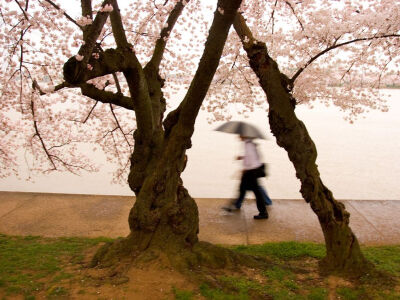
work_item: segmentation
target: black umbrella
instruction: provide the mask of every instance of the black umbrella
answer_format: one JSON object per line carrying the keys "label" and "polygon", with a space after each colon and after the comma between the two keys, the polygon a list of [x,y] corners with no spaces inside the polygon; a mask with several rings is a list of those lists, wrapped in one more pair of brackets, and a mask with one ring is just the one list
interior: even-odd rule
{"label": "black umbrella", "polygon": [[255,138],[266,139],[266,138],[257,128],[250,124],[245,122],[239,121],[228,121],[217,128],[214,130],[227,133],[231,133],[250,138]]}

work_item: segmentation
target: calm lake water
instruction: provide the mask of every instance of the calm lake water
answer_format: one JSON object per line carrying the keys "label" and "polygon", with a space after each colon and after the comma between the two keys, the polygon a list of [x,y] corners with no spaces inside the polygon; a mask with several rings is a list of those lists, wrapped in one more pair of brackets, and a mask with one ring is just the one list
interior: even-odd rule
{"label": "calm lake water", "polygon": [[[400,164],[398,160],[400,153],[400,90],[386,90],[383,92],[392,96],[388,98],[389,112],[372,111],[351,125],[342,119],[344,115],[335,108],[317,104],[314,109],[299,106],[296,110],[298,117],[305,123],[318,151],[317,161],[323,182],[333,193],[337,199],[400,200]],[[214,131],[218,124],[208,124],[206,114],[202,112],[196,124],[196,130],[192,140],[193,146],[188,152],[189,161],[183,176],[184,183],[193,197],[220,198],[231,198],[236,196],[238,187],[241,162],[235,161],[235,156],[242,153],[242,145],[237,136]],[[65,174],[55,174],[38,177],[33,183],[11,178],[0,180],[0,190],[11,191],[99,194],[132,195],[128,187],[110,184],[112,167],[104,162],[101,172],[94,174],[86,174],[82,177]],[[275,139],[270,133],[266,112],[257,109],[247,121],[269,133],[269,141],[257,141],[264,160],[268,163],[270,176],[262,181],[272,199],[292,199],[301,198],[299,182],[295,176],[295,171],[284,150],[276,145]],[[254,197],[249,192],[248,197]]]}

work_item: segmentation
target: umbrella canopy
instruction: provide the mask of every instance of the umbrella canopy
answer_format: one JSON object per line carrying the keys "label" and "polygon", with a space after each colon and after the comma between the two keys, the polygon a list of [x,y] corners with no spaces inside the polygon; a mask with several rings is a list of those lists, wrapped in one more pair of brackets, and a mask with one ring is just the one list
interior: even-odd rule
{"label": "umbrella canopy", "polygon": [[257,128],[250,124],[245,122],[239,121],[228,121],[217,128],[214,130],[227,133],[231,133],[236,134],[250,138],[255,138],[266,139],[266,138]]}

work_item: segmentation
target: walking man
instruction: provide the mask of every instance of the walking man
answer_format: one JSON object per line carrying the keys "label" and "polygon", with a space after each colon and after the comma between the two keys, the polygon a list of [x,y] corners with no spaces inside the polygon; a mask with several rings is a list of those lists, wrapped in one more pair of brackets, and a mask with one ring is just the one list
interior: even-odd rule
{"label": "walking man", "polygon": [[256,198],[257,207],[259,214],[254,216],[254,219],[268,219],[268,213],[266,209],[265,199],[264,198],[260,187],[258,183],[257,169],[262,166],[258,153],[256,145],[253,141],[253,139],[245,136],[240,136],[240,138],[244,143],[244,149],[245,147],[244,155],[236,158],[243,160],[243,169],[239,191],[239,197],[227,207],[223,207],[224,210],[229,211],[233,211],[240,210],[243,201],[246,193],[249,190],[253,191]]}

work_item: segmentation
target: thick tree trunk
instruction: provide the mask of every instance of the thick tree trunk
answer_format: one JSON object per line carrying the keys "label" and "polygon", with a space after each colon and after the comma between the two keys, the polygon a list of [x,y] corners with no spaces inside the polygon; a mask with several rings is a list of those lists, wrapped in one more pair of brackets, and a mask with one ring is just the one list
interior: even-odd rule
{"label": "thick tree trunk", "polygon": [[[146,259],[164,255],[175,265],[193,265],[202,260],[213,261],[214,254],[205,257],[203,253],[215,252],[212,247],[204,247],[198,241],[199,222],[197,206],[184,187],[180,176],[186,165],[186,150],[191,147],[191,137],[194,131],[194,123],[218,65],[228,33],[242,0],[218,0],[218,5],[198,68],[185,97],[177,109],[170,113],[162,124],[165,105],[161,89],[163,83],[158,71],[164,40],[160,40],[153,57],[145,68],[141,68],[135,56],[131,54],[132,62],[124,71],[132,98],[136,114],[138,128],[134,133],[135,143],[134,153],[131,158],[131,168],[128,180],[130,186],[136,195],[136,202],[129,215],[130,236],[98,252],[93,263],[112,261],[119,257],[137,257]],[[177,9],[182,6],[178,2]]]}
{"label": "thick tree trunk", "polygon": [[[290,83],[286,76],[280,72],[276,62],[269,56],[265,43],[251,41],[243,44],[248,55],[252,69],[258,77],[260,84],[267,96],[269,107],[269,121],[271,130],[277,140],[277,144],[285,149],[296,170],[296,176],[301,180],[301,193],[318,217],[325,239],[327,254],[321,264],[326,271],[339,271],[360,274],[371,266],[361,252],[357,239],[349,226],[349,214],[342,203],[335,200],[332,194],[322,183],[316,162],[317,153],[315,145],[310,137],[304,124],[297,117],[294,110],[296,101],[290,94]],[[244,35],[251,35],[243,30],[243,25],[237,19],[234,24],[236,29],[243,40]]]}
{"label": "thick tree trunk", "polygon": [[[129,224],[131,232],[130,236],[136,241],[135,246],[142,250],[150,248],[155,248],[162,249],[171,253],[180,248],[191,248],[197,241],[197,235],[199,226],[197,206],[184,187],[180,175],[184,168],[186,163],[185,153],[186,148],[176,144],[172,147],[165,142],[158,153],[153,152],[145,170],[145,179],[142,174],[134,171],[136,166],[133,163],[129,180],[130,186],[136,190],[136,202],[129,215]],[[139,187],[135,186],[133,182],[139,182],[143,179],[143,184]]]}
{"label": "thick tree trunk", "polygon": [[196,73],[185,97],[178,108],[167,117],[162,127],[161,123],[163,111],[159,114],[154,113],[160,110],[158,106],[160,102],[161,81],[153,75],[158,74],[157,69],[153,67],[153,59],[145,69],[146,79],[149,89],[149,94],[152,99],[152,108],[154,129],[152,139],[142,142],[139,130],[135,145],[140,147],[132,157],[132,166],[129,178],[130,186],[137,194],[137,199],[129,217],[129,221],[131,232],[130,236],[135,239],[136,245],[141,249],[153,248],[176,254],[177,252],[194,246],[198,240],[197,235],[199,226],[197,206],[182,185],[181,175],[186,163],[186,149],[191,147],[191,137],[194,131],[194,124],[198,113],[218,65],[228,33],[241,2],[240,0],[218,0],[219,9],[215,12],[214,17],[200,62]]}
{"label": "thick tree trunk", "polygon": [[[174,5],[155,45],[151,59],[143,68],[126,36],[117,2],[112,0],[113,10],[109,13],[114,38],[117,45],[115,49],[100,50],[98,59],[92,56],[93,49],[99,46],[95,43],[107,19],[108,12],[98,13],[93,23],[84,31],[85,43],[79,50],[82,61],[72,56],[64,65],[64,77],[69,86],[80,88],[83,94],[103,103],[110,103],[135,112],[137,129],[134,134],[135,143],[128,180],[129,186],[136,195],[136,201],[129,215],[130,233],[128,237],[119,239],[106,245],[98,250],[92,261],[92,265],[112,266],[116,271],[130,265],[132,261],[139,262],[166,256],[171,264],[184,267],[202,264],[224,266],[240,260],[249,264],[252,260],[206,243],[198,243],[199,220],[197,206],[183,186],[181,176],[186,164],[186,150],[191,147],[191,138],[196,118],[218,66],[229,31],[242,0],[217,0],[217,5],[202,56],[195,74],[187,92],[179,106],[164,119],[166,102],[162,92],[163,80],[158,73],[169,36],[175,24],[189,0],[179,0]],[[116,82],[117,92],[98,89],[86,81],[112,73]],[[129,96],[123,94],[116,73],[122,73],[129,88]],[[83,10],[90,13],[90,0]],[[87,62],[92,66],[91,71],[87,67]],[[116,274],[111,269],[112,277]]]}
{"label": "thick tree trunk", "polygon": [[190,145],[190,140],[175,142],[175,137],[181,130],[175,129],[172,137],[163,137],[160,132],[155,132],[155,136],[150,143],[142,143],[138,140],[141,135],[135,134],[136,144],[131,160],[131,169],[128,180],[130,186],[136,195],[136,201],[130,212],[128,219],[130,229],[130,233],[127,237],[105,246],[102,250],[97,253],[93,260],[93,265],[114,266],[124,265],[124,260],[128,265],[134,258],[137,263],[162,257],[166,258],[169,264],[183,268],[197,259],[197,255],[192,251],[198,243],[199,220],[197,206],[184,187],[180,176],[186,165],[186,158],[185,151]]}
{"label": "thick tree trunk", "polygon": [[[152,138],[144,140],[137,130],[134,135],[135,147],[131,159],[131,167],[128,179],[129,186],[136,193],[136,202],[130,212],[128,220],[131,233],[128,238],[132,240],[136,250],[142,251],[148,249],[162,249],[167,253],[176,253],[179,249],[190,248],[198,241],[197,236],[199,225],[197,206],[184,187],[180,176],[186,165],[186,149],[191,147],[190,137],[191,133],[187,134],[185,138],[178,138],[185,134],[178,131],[177,125],[178,119],[174,120],[167,125],[168,133],[164,131],[162,122],[165,109],[165,100],[161,89],[164,82],[150,63],[144,70],[152,105],[154,130]],[[175,127],[174,135],[170,133],[173,127]]]}

